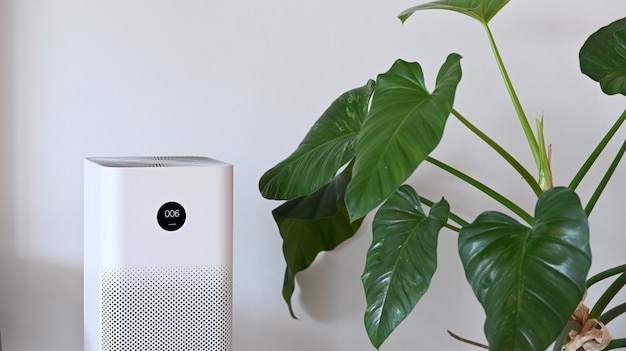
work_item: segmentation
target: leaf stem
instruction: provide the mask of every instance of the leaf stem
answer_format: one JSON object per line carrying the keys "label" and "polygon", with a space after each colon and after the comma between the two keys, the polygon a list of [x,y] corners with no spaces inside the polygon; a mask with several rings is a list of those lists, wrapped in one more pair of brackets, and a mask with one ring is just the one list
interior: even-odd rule
{"label": "leaf stem", "polygon": [[593,164],[597,159],[607,145],[611,139],[616,133],[626,119],[626,109],[624,111],[604,137],[593,151],[574,177],[570,183],[568,187],[575,190],[582,180]]}
{"label": "leaf stem", "polygon": [[569,338],[569,332],[572,330],[579,329],[583,326],[579,323],[571,320],[567,322],[567,323],[559,335],[554,342],[552,351],[562,351],[564,346],[566,342]]}
{"label": "leaf stem", "polygon": [[471,185],[482,192],[498,202],[510,210],[517,215],[527,223],[532,226],[534,221],[533,217],[513,202],[489,187],[473,178],[458,170],[442,162],[431,157],[427,157],[425,160]]}
{"label": "leaf stem", "polygon": [[538,144],[529,122],[519,100],[503,62],[491,31],[488,25],[484,23],[484,25],[489,41],[491,47],[507,89],[527,140],[539,171],[542,169],[542,160],[541,158]]}
{"label": "leaf stem", "polygon": [[459,233],[462,228],[458,227],[448,223],[447,222],[444,226],[449,229],[455,232]]}
{"label": "leaf stem", "polygon": [[626,150],[626,140],[625,140],[603,177],[588,202],[585,208],[585,213],[589,216],[600,196],[606,187],[609,181],[615,170],[619,164]]}
{"label": "leaf stem", "polygon": [[607,324],[614,319],[619,316],[625,313],[626,313],[626,303],[622,303],[622,304],[616,306],[601,315],[599,319],[602,323]]}
{"label": "leaf stem", "polygon": [[467,339],[461,337],[448,330],[448,334],[455,339],[462,342],[485,349],[489,349],[489,346]]}
{"label": "leaf stem", "polygon": [[589,288],[596,283],[620,273],[625,273],[626,271],[626,265],[623,265],[608,269],[595,275],[588,279],[586,283],[586,287]]}
{"label": "leaf stem", "polygon": [[514,157],[488,136],[468,120],[460,113],[454,109],[452,109],[452,114],[464,125],[471,131],[486,143],[509,163],[522,177],[528,184],[533,191],[538,196],[542,194],[542,190],[537,182],[527,169],[522,166]]}
{"label": "leaf stem", "polygon": [[545,143],[543,123],[543,115],[541,119],[536,120],[537,130],[538,143],[541,161],[539,172],[539,185],[541,189],[546,190],[552,188],[553,186],[552,174],[550,161],[551,157],[551,144],[546,147]]}
{"label": "leaf stem", "polygon": [[622,273],[604,292],[597,301],[589,313],[589,319],[598,318],[602,315],[604,310],[610,302],[616,295],[626,284],[626,273]]}
{"label": "leaf stem", "polygon": [[608,350],[620,348],[626,348],[626,338],[623,338],[619,339],[613,339],[609,344],[605,350]]}

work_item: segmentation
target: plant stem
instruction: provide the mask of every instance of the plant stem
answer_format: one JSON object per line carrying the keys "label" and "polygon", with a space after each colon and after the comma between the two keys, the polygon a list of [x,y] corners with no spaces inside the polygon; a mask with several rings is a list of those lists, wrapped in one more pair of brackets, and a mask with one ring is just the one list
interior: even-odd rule
{"label": "plant stem", "polygon": [[586,283],[586,288],[589,288],[596,283],[603,280],[615,275],[626,272],[626,265],[621,265],[604,271],[597,274],[588,279]]}
{"label": "plant stem", "polygon": [[530,225],[532,225],[534,221],[533,217],[516,204],[494,190],[482,183],[460,171],[446,164],[431,157],[427,157],[426,160],[432,164],[444,170],[478,189],[510,210]]}
{"label": "plant stem", "polygon": [[568,187],[575,190],[582,180],[593,164],[597,159],[612,138],[621,126],[626,119],[626,109],[615,122],[615,123],[600,142],[585,162],[581,167],[575,176],[570,183]]}
{"label": "plant stem", "polygon": [[517,171],[528,184],[537,196],[541,195],[542,190],[533,176],[510,154],[498,144],[468,120],[460,113],[454,109],[452,109],[452,114],[463,124],[501,156]]}
{"label": "plant stem", "polygon": [[579,329],[583,326],[579,323],[571,320],[567,322],[567,323],[555,341],[553,345],[553,347],[552,351],[562,351],[563,347],[568,339],[569,339],[569,332],[572,330]]}
{"label": "plant stem", "polygon": [[447,222],[444,226],[449,229],[455,232],[459,233],[462,228],[452,225],[448,223]]}
{"label": "plant stem", "polygon": [[539,147],[534,134],[512,84],[496,44],[489,26],[485,23],[484,27],[488,36],[489,42],[498,65],[500,71],[518,117],[536,163],[538,169],[542,170],[542,160],[540,156]]}
{"label": "plant stem", "polygon": [[541,161],[539,172],[539,185],[541,189],[546,190],[552,188],[553,186],[552,174],[550,161],[551,157],[551,146],[546,147],[545,143],[543,123],[543,115],[542,118],[536,121],[537,127],[537,133],[538,143]]}
{"label": "plant stem", "polygon": [[626,284],[626,273],[622,273],[604,292],[593,307],[589,314],[589,319],[598,318],[601,316],[604,310],[615,296]]}
{"label": "plant stem", "polygon": [[619,316],[625,313],[626,313],[626,303],[623,303],[619,305],[602,314],[599,319],[602,323],[607,324],[614,319]]}
{"label": "plant stem", "polygon": [[589,216],[594,207],[603,191],[606,187],[609,181],[615,170],[619,164],[626,150],[626,140],[625,140],[614,159],[607,170],[607,171],[589,200],[588,204],[585,208],[585,213]]}
{"label": "plant stem", "polygon": [[616,339],[612,340],[605,350],[608,350],[620,348],[626,348],[626,338],[622,338],[620,339]]}
{"label": "plant stem", "polygon": [[455,334],[448,330],[448,334],[455,339],[462,342],[485,349],[489,349],[489,346],[467,339],[461,337]]}

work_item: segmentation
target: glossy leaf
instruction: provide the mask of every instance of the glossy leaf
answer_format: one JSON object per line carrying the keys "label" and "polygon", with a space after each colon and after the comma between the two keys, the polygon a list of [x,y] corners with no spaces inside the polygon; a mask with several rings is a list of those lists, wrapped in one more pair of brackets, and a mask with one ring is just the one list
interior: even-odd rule
{"label": "glossy leaf", "polygon": [[365,315],[365,325],[372,343],[377,349],[414,307],[427,290],[437,265],[437,242],[439,232],[447,221],[449,213],[449,205],[444,199],[432,206],[429,216],[422,209],[417,193],[409,186],[403,184],[381,207],[374,218],[373,227],[373,241],[367,255],[365,271],[362,277],[368,306]]}
{"label": "glossy leaf", "polygon": [[333,179],[340,168],[354,157],[354,142],[368,110],[369,102],[375,86],[374,81],[369,81],[365,86],[346,92],[333,102],[330,106],[314,124],[298,147],[291,155],[269,170],[260,179],[259,188],[262,195],[269,199],[291,199],[309,194]]}
{"label": "glossy leaf", "polygon": [[346,187],[350,180],[349,176],[342,173],[331,182],[325,185],[310,195],[288,201],[273,211],[273,215],[283,239],[283,252],[287,266],[283,287],[283,296],[289,308],[291,314],[295,317],[292,307],[291,298],[295,288],[295,275],[309,266],[320,252],[331,250],[354,235],[360,226],[362,219],[350,223],[343,199]]}
{"label": "glossy leaf", "polygon": [[486,24],[511,0],[439,0],[412,7],[402,12],[398,17],[404,22],[416,11],[430,9],[439,9],[455,11],[469,16],[484,24]]}
{"label": "glossy leaf", "polygon": [[491,350],[508,351],[545,350],[557,337],[580,301],[585,289],[585,280],[591,261],[587,218],[576,194],[568,188],[560,187],[547,190],[539,198],[535,211],[535,222],[532,228],[528,228],[506,215],[496,212],[484,212],[471,224],[463,228],[459,235],[459,250],[468,281],[487,314],[484,328]]}
{"label": "glossy leaf", "polygon": [[581,49],[579,55],[581,71],[595,81],[599,82],[603,91],[609,95],[619,94],[626,95],[626,17],[614,22],[607,26],[600,29],[589,37]]}
{"label": "glossy leaf", "polygon": [[450,54],[441,68],[438,75],[435,89],[431,95],[426,88],[421,67],[418,63],[410,63],[400,60],[396,61],[389,71],[378,76],[376,89],[370,110],[357,140],[353,177],[346,192],[346,204],[352,219],[361,218],[381,203],[390,195],[406,180],[437,145],[441,139],[447,119],[451,111],[456,88],[461,78],[460,55]]}

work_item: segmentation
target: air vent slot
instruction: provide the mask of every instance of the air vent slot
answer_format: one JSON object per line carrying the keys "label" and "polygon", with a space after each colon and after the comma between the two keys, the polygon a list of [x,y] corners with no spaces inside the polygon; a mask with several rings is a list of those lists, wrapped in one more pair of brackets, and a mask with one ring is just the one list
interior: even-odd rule
{"label": "air vent slot", "polygon": [[204,166],[215,165],[219,165],[224,163],[205,157],[187,156],[154,156],[152,157],[105,157],[89,158],[90,161],[94,162],[106,167],[186,167]]}

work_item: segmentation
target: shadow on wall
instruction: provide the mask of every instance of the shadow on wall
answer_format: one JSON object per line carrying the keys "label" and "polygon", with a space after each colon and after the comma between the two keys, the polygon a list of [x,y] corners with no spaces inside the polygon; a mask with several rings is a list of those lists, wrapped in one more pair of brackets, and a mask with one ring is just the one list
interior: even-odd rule
{"label": "shadow on wall", "polygon": [[9,280],[8,274],[12,265],[7,263],[14,259],[15,254],[12,249],[14,245],[13,234],[14,230],[13,213],[14,184],[12,171],[13,167],[13,120],[14,104],[13,49],[14,44],[13,33],[13,6],[11,1],[0,1],[0,328],[4,333],[6,340],[6,330],[10,321],[10,310],[11,302],[8,298]]}
{"label": "shadow on wall", "polygon": [[233,327],[233,350],[271,350],[275,351],[292,350],[305,351],[334,350],[332,341],[325,338],[320,337],[312,330],[308,330],[306,325],[294,326],[295,321],[289,318],[269,316],[261,316],[241,315],[234,320]]}
{"label": "shadow on wall", "polygon": [[[354,237],[343,243],[336,249],[330,252],[321,253],[308,269],[298,274],[297,279],[298,284],[293,299],[294,311],[298,317],[298,309],[302,309],[317,322],[327,322],[342,319],[348,316],[361,316],[365,310],[366,302],[362,284],[360,278],[365,266],[366,253],[372,236],[364,232],[370,231],[371,225],[370,221],[365,221]],[[355,257],[361,258],[355,261]]]}
{"label": "shadow on wall", "polygon": [[16,259],[11,263],[12,269],[10,274],[2,277],[11,283],[2,291],[8,293],[2,297],[4,305],[9,307],[2,312],[8,312],[3,318],[2,340],[5,350],[82,350],[83,331],[82,318],[76,318],[77,311],[82,311],[82,272],[49,262]]}
{"label": "shadow on wall", "polygon": [[[16,248],[18,241],[18,217],[24,203],[17,198],[16,157],[15,121],[16,117],[17,84],[15,54],[16,41],[15,0],[2,0],[0,4],[0,327],[2,338],[0,349],[29,351],[33,350],[82,350],[82,336],[83,332],[82,319],[82,296],[82,272],[51,262],[35,260],[18,255]],[[64,335],[72,335],[65,339]]]}

